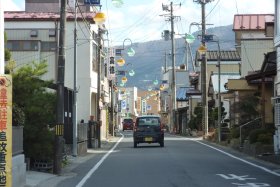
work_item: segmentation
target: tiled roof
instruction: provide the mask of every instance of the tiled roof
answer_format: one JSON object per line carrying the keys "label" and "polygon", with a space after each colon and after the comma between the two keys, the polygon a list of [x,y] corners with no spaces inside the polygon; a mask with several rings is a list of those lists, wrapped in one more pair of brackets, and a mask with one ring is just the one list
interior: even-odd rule
{"label": "tiled roof", "polygon": [[[241,58],[239,53],[237,52],[239,51],[231,50],[229,51],[220,51],[221,57],[220,61],[241,61]],[[218,57],[219,53],[218,51],[207,51],[206,55],[207,59],[207,61],[218,61]],[[196,59],[200,61],[201,59],[199,54],[197,54],[197,57],[199,57],[199,59]]]}
{"label": "tiled roof", "polygon": [[242,30],[265,30],[265,24],[268,22],[274,22],[274,14],[239,14],[234,16],[233,30],[235,31]]}
{"label": "tiled roof", "polygon": [[[20,11],[6,11],[8,12],[4,12],[5,21],[51,21],[56,20],[60,18],[60,14],[58,13],[49,13],[39,12],[41,13],[36,12],[36,13]],[[88,21],[93,23],[93,17],[94,17],[96,13],[94,12],[85,12],[87,13],[83,13],[83,15],[79,14],[77,14],[77,20],[81,20],[85,19]],[[70,20],[74,20],[74,14],[72,13],[68,13],[66,14],[68,22]]]}

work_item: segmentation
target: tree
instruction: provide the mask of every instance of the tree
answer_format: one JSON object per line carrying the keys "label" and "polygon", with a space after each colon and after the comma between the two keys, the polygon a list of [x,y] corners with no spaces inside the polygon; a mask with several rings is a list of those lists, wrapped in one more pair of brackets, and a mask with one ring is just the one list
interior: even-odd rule
{"label": "tree", "polygon": [[239,119],[239,123],[242,124],[243,124],[252,120],[258,117],[259,115],[258,106],[259,108],[259,97],[255,94],[250,94],[243,97],[241,97],[239,102],[235,102],[231,107],[233,108],[235,113],[239,113],[240,118]]}
{"label": "tree", "polygon": [[[32,160],[37,159],[43,160],[48,160],[52,159],[53,153],[53,139],[54,135],[51,129],[55,123],[55,111],[56,95],[54,92],[50,92],[47,88],[53,81],[43,81],[39,78],[47,72],[47,63],[45,62],[37,63],[33,62],[30,64],[28,64],[18,69],[12,73],[13,81],[13,102],[17,108],[23,111],[24,115],[24,151],[27,157],[30,157]],[[15,108],[13,108],[14,113]]]}
{"label": "tree", "polygon": [[190,120],[188,125],[189,127],[189,128],[198,130],[202,130],[202,107],[200,106],[198,106],[194,108],[194,117],[192,114],[191,120]]}

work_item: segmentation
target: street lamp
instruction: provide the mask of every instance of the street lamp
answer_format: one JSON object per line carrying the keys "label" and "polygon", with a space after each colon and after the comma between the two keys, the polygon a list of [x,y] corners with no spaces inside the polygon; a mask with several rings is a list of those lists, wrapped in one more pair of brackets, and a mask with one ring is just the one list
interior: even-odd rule
{"label": "street lamp", "polygon": [[123,57],[122,57],[121,51],[124,50],[125,50],[125,41],[129,41],[130,42],[130,46],[127,50],[127,54],[130,58],[131,57],[135,55],[135,51],[132,47],[132,43],[131,39],[127,38],[125,39],[124,39],[123,43],[123,47],[120,49],[116,49],[116,55],[117,55],[121,56],[121,58],[117,60],[117,62],[119,66],[123,66],[125,63],[125,61]]}

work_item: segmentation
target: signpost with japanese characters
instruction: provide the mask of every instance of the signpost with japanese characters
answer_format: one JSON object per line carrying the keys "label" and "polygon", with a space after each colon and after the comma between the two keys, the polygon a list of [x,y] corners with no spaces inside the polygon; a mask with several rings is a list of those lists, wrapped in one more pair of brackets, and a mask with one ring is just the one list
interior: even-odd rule
{"label": "signpost with japanese characters", "polygon": [[0,186],[11,187],[12,185],[12,80],[11,76],[7,75],[1,75],[0,78]]}

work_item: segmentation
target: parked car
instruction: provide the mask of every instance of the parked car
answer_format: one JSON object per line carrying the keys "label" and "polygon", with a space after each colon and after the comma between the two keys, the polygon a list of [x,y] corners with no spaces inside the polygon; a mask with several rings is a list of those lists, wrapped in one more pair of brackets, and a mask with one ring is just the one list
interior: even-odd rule
{"label": "parked car", "polygon": [[132,118],[127,118],[123,119],[122,123],[123,127],[123,131],[128,130],[133,130],[133,127],[134,123]]}
{"label": "parked car", "polygon": [[136,118],[136,122],[135,123],[133,136],[134,144],[134,148],[136,148],[139,143],[159,143],[161,147],[164,147],[164,131],[163,126],[161,123],[160,117],[158,116],[149,115],[147,116],[141,116]]}

